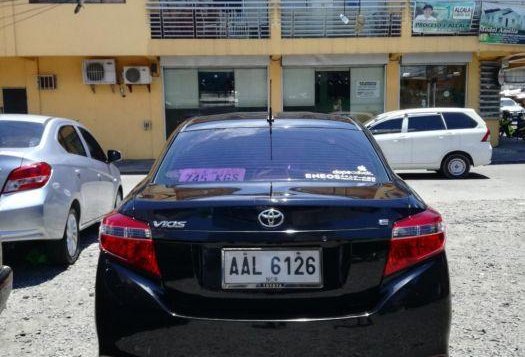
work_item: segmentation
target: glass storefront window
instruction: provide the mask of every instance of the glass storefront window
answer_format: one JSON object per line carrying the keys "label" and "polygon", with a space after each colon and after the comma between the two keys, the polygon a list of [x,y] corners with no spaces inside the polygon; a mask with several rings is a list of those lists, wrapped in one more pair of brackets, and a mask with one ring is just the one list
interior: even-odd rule
{"label": "glass storefront window", "polygon": [[239,111],[266,111],[268,102],[267,73],[266,68],[218,69],[206,68],[202,69],[192,68],[185,69],[165,68],[164,73],[166,123],[166,133],[167,137],[184,120],[194,116],[216,114]]}
{"label": "glass storefront window", "polygon": [[309,111],[329,113],[336,112],[363,113],[367,117],[371,117],[384,111],[384,67],[375,67],[329,68],[283,68],[283,102],[285,111]]}
{"label": "glass storefront window", "polygon": [[207,108],[228,106],[232,107],[235,106],[235,82],[233,69],[229,71],[223,70],[219,71],[215,70],[202,70],[198,72],[199,90],[199,108]]}
{"label": "glass storefront window", "polygon": [[415,65],[413,66],[401,66],[401,73],[400,104],[401,109],[417,108],[424,107],[465,107],[466,83],[466,65]]}

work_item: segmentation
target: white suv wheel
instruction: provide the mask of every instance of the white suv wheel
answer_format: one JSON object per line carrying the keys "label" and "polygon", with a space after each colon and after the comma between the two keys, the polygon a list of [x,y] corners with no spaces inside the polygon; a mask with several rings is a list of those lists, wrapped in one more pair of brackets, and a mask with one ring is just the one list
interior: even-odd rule
{"label": "white suv wheel", "polygon": [[441,170],[447,178],[464,178],[469,175],[470,167],[470,161],[465,155],[461,154],[452,154],[446,158],[443,162]]}

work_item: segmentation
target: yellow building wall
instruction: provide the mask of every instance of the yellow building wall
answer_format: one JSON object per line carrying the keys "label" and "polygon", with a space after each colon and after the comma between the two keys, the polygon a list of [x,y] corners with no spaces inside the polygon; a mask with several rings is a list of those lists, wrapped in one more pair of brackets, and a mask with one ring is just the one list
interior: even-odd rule
{"label": "yellow building wall", "polygon": [[[84,85],[82,75],[82,61],[85,57],[39,57],[35,58],[0,58],[0,88],[26,88],[28,97],[28,109],[30,113],[64,117],[78,120],[90,128],[105,149],[117,149],[123,153],[124,158],[133,159],[155,158],[160,152],[165,141],[165,132],[162,77],[154,77],[150,93],[146,86],[132,86],[132,93],[126,85],[116,85],[112,88],[108,85],[95,86],[95,94],[89,85]],[[400,75],[399,55],[392,54],[386,68],[386,80],[385,111],[395,110],[399,108]],[[274,56],[270,62],[268,74],[271,85],[270,103],[274,114],[282,110],[282,70],[280,58]],[[468,65],[467,86],[467,106],[479,110],[479,58],[474,54],[472,62]],[[58,87],[56,90],[38,90],[36,79],[37,73],[44,74],[56,74]],[[142,57],[116,57],[118,73],[124,65],[148,65],[152,58]],[[498,145],[498,120],[486,120],[492,132],[491,141],[494,147]],[[152,125],[151,130],[145,131],[143,127],[144,121],[151,121]],[[0,107],[3,101],[0,95]]]}
{"label": "yellow building wall", "polygon": [[[271,38],[258,40],[236,39],[151,39],[145,0],[129,0],[123,4],[86,4],[79,14],[73,14],[74,4],[29,4],[22,1],[6,2],[0,6],[0,87],[23,87],[27,88],[29,112],[75,118],[86,124],[106,148],[110,147],[121,150],[126,158],[152,158],[158,155],[165,140],[165,131],[162,78],[155,76],[149,93],[145,86],[134,86],[131,94],[126,87],[115,86],[114,93],[109,86],[97,86],[94,94],[89,87],[83,84],[81,68],[83,58],[116,58],[119,71],[126,64],[141,65],[153,61],[160,56],[205,55],[219,56],[252,55],[265,55],[271,58],[268,72],[271,83],[270,105],[275,113],[282,109],[282,70],[280,59],[287,55],[318,54],[354,54],[387,53],[391,57],[385,72],[386,81],[385,110],[399,109],[400,74],[399,59],[403,53],[442,52],[465,52],[474,54],[472,63],[468,65],[467,88],[467,106],[479,109],[479,58],[496,58],[525,51],[525,46],[481,44],[477,36],[411,37],[410,1],[406,0],[401,36],[388,38],[333,38],[281,39],[279,0],[271,0],[270,22]],[[54,91],[37,90],[36,77],[37,73],[57,75],[58,89]],[[497,144],[497,121],[489,121],[493,134],[493,144]],[[152,131],[143,130],[144,120],[152,120]]]}
{"label": "yellow building wall", "polygon": [[73,14],[74,4],[25,4],[21,1],[3,1],[0,7],[0,56],[153,56],[176,55],[263,55],[376,53],[445,52],[493,52],[508,53],[520,51],[515,45],[499,45],[481,44],[477,36],[448,36],[427,38],[411,36],[411,24],[410,1],[406,0],[401,37],[367,38],[335,38],[281,39],[279,0],[269,0],[272,4],[270,14],[271,38],[260,40],[230,39],[151,39],[146,4],[147,0],[130,0],[122,4],[86,4],[78,14]]}
{"label": "yellow building wall", "polygon": [[[127,86],[114,85],[114,92],[109,85],[96,85],[94,94],[90,86],[84,84],[82,76],[82,57],[43,57],[30,59],[0,59],[0,88],[13,87],[23,87],[27,88],[29,113],[71,118],[79,121],[90,129],[105,149],[116,149],[122,151],[124,158],[141,159],[157,157],[164,143],[165,135],[162,96],[162,81],[160,77],[154,77],[150,93],[146,86],[132,86],[132,93]],[[57,90],[37,90],[36,73],[45,74],[55,74],[57,78]],[[148,59],[128,57],[122,58],[116,57],[118,71],[125,65],[141,65],[148,64]],[[143,130],[143,123],[146,119],[152,121],[152,128],[148,131]]]}
{"label": "yellow building wall", "polygon": [[123,4],[86,4],[78,14],[73,13],[76,4],[24,4],[20,1],[1,2],[0,11],[0,56],[55,56],[96,55],[100,56],[111,55],[145,55],[148,51],[148,45],[150,36],[146,6],[146,1],[130,0]]}

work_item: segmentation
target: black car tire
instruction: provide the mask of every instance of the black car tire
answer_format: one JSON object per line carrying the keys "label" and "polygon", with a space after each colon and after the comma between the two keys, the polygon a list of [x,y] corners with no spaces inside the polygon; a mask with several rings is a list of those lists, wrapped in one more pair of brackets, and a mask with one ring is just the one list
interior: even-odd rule
{"label": "black car tire", "polygon": [[460,179],[464,178],[468,176],[470,171],[470,161],[468,157],[462,154],[453,154],[448,156],[443,160],[440,172],[447,178],[452,179]]}
{"label": "black car tire", "polygon": [[61,265],[71,265],[77,260],[80,252],[79,243],[80,235],[78,221],[78,214],[75,208],[72,207],[69,212],[66,221],[63,237],[59,240],[49,242],[48,249],[48,255],[53,263]]}

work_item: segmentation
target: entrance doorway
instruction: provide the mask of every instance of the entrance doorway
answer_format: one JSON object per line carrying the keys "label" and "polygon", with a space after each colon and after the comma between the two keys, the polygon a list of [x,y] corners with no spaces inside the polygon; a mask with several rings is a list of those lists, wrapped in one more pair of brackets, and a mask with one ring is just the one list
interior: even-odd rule
{"label": "entrance doorway", "polygon": [[350,110],[350,70],[319,70],[315,72],[316,81],[315,84],[315,111],[324,113],[348,111]]}
{"label": "entrance doorway", "polygon": [[465,107],[466,83],[466,65],[417,65],[415,66],[401,66],[401,80],[400,105],[401,109],[428,107]]}
{"label": "entrance doorway", "polygon": [[27,93],[25,88],[2,88],[3,102],[3,112],[13,114],[28,114],[27,97]]}

